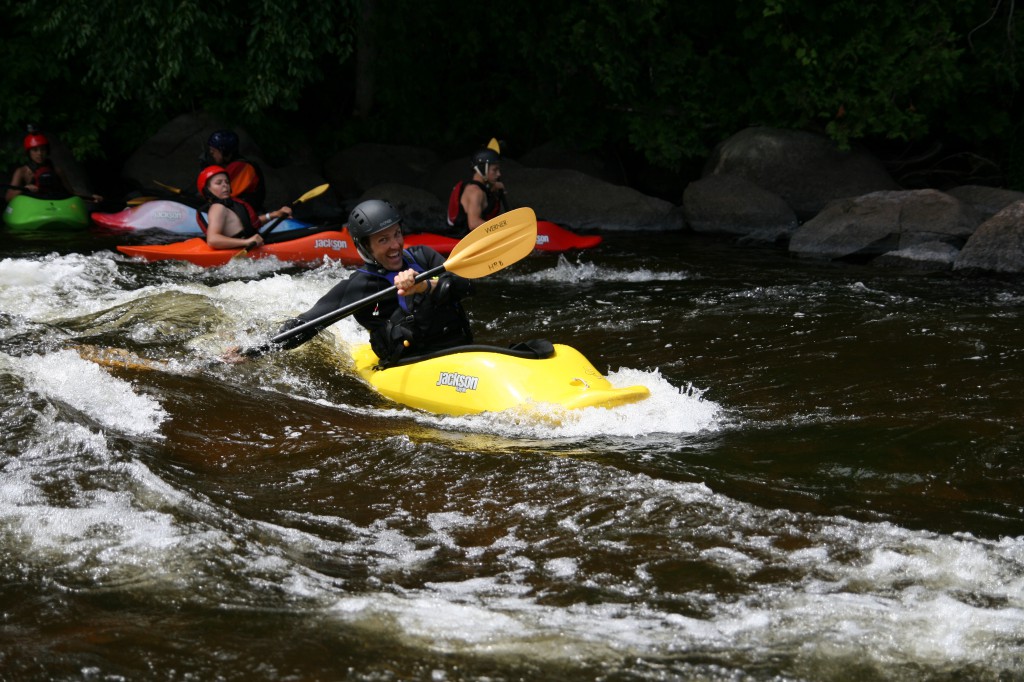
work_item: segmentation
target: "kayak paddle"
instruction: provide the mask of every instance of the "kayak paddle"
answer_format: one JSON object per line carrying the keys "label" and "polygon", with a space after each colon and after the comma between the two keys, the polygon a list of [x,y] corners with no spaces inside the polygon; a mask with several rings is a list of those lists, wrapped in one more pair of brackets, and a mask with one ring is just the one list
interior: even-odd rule
{"label": "kayak paddle", "polygon": [[181,194],[183,190],[179,188],[163,183],[159,181],[153,180],[152,182],[161,188],[173,194]]}
{"label": "kayak paddle", "polygon": [[[537,227],[535,213],[531,208],[523,207],[501,215],[475,228],[455,246],[446,261],[441,265],[416,275],[414,282],[418,283],[436,276],[445,271],[469,279],[480,278],[501,270],[533,252],[536,241]],[[395,294],[398,287],[393,286],[278,334],[266,344],[240,351],[245,357],[258,357],[287,340],[311,329],[319,331],[364,307]]]}
{"label": "kayak paddle", "polygon": [[[291,207],[317,197],[321,195],[329,188],[329,184],[323,184],[308,191],[296,200],[287,206]],[[270,224],[260,232],[260,236],[265,237],[277,227],[283,220],[285,216],[282,215],[272,220]],[[256,246],[253,242],[239,251],[231,257],[230,261],[235,261],[244,257]]]}

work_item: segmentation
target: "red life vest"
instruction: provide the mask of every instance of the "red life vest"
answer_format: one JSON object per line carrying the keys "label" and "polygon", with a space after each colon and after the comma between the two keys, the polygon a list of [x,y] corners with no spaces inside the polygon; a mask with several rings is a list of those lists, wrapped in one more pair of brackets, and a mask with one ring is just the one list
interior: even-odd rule
{"label": "red life vest", "polygon": [[232,198],[243,200],[251,204],[257,209],[262,210],[266,194],[264,177],[259,166],[242,158],[238,158],[228,163],[225,167],[231,182]]}
{"label": "red life vest", "polygon": [[486,193],[487,201],[482,212],[482,218],[486,221],[495,217],[501,213],[500,201],[491,193],[486,185],[474,180],[467,180],[458,182],[453,189],[449,199],[447,218],[448,225],[456,228],[460,233],[468,234],[468,217],[461,203],[461,198],[467,185],[472,184],[477,186]]}
{"label": "red life vest", "polygon": [[32,184],[36,185],[40,194],[51,194],[64,191],[55,167],[48,159],[37,165],[30,161],[28,164],[29,169],[33,172],[33,180]]}

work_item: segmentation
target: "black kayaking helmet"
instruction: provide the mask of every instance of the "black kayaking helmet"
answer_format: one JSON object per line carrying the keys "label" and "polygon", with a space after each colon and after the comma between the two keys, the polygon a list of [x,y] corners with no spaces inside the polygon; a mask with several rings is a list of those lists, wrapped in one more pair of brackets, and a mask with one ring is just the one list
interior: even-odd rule
{"label": "black kayaking helmet", "polygon": [[369,236],[402,222],[402,217],[398,210],[389,202],[376,199],[370,199],[362,202],[355,207],[350,214],[348,222],[348,228],[358,252],[364,261],[371,264],[375,262],[369,247]]}
{"label": "black kayaking helmet", "polygon": [[500,154],[494,150],[487,147],[476,152],[473,157],[473,170],[486,178],[490,165],[500,163],[501,159]]}
{"label": "black kayaking helmet", "polygon": [[207,145],[224,153],[233,156],[237,155],[239,150],[239,137],[234,131],[228,130],[216,130],[210,136],[207,142]]}

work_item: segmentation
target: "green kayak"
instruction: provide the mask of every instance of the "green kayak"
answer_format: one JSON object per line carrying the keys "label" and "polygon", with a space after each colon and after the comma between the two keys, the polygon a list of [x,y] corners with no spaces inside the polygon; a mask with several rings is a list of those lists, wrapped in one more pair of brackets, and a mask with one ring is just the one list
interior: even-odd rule
{"label": "green kayak", "polygon": [[11,200],[4,211],[3,220],[9,230],[25,232],[48,231],[70,229],[85,229],[89,224],[89,213],[85,203],[81,198],[74,196],[62,199],[48,199],[19,194]]}

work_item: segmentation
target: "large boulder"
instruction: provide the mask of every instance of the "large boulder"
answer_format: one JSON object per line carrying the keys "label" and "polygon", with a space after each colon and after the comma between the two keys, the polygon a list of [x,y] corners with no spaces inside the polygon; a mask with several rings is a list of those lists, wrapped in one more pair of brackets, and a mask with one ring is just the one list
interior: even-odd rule
{"label": "large boulder", "polygon": [[941,241],[933,241],[916,244],[885,253],[873,260],[871,265],[904,269],[935,271],[947,270],[951,269],[959,253],[959,249],[952,245]]}
{"label": "large boulder", "polygon": [[705,166],[704,175],[729,174],[745,178],[752,183],[781,197],[794,211],[800,220],[807,220],[823,209],[830,201],[879,191],[900,189],[877,159],[862,150],[842,151],[827,137],[805,132],[764,127],[753,127],[741,131],[718,145]]}
{"label": "large boulder", "polygon": [[607,161],[599,154],[595,152],[579,152],[561,143],[552,141],[539,146],[520,156],[518,160],[522,165],[533,168],[566,169],[576,170],[596,178],[615,184],[625,184],[621,168]]}
{"label": "large boulder", "polygon": [[[833,201],[818,215],[798,228],[790,241],[789,250],[796,255],[836,260],[849,259],[868,261],[885,254],[927,245],[927,253],[936,253],[935,244],[940,243],[959,249],[976,229],[979,221],[974,210],[948,194],[935,190],[875,192],[858,197]],[[919,248],[915,255],[923,253]]]}
{"label": "large boulder", "polygon": [[[122,170],[122,176],[130,185],[143,190],[159,189],[158,183],[163,183],[195,196],[195,182],[210,133],[220,128],[231,128],[239,135],[241,156],[259,165],[264,174],[267,187],[265,206],[269,209],[274,209],[295,199],[306,191],[325,182],[310,154],[301,144],[296,144],[292,160],[295,165],[279,169],[271,167],[265,159],[263,153],[248,133],[242,128],[229,126],[212,117],[201,113],[181,115],[169,122],[137,149],[127,161]],[[332,201],[328,195],[319,201]]]}
{"label": "large boulder", "polygon": [[1001,274],[1024,274],[1024,201],[1019,201],[1008,206],[978,227],[964,246],[954,264],[954,269],[958,271],[977,272],[987,272]]}
{"label": "large boulder", "polygon": [[795,213],[781,197],[760,187],[741,177],[733,175],[723,174],[707,176],[688,185],[684,193],[683,209],[687,224],[694,231],[699,233],[733,235],[739,236],[744,241],[771,243],[787,241],[798,224]]}
{"label": "large boulder", "polygon": [[439,164],[439,158],[432,151],[417,147],[368,143],[361,143],[335,153],[324,164],[324,174],[338,193],[347,199],[360,196],[372,187],[385,183],[395,183],[413,186],[421,186],[423,177]]}
{"label": "large boulder", "polygon": [[966,185],[950,189],[946,192],[974,208],[983,222],[992,217],[1008,206],[1024,199],[1024,192],[977,185]]}
{"label": "large boulder", "polygon": [[379,199],[387,201],[394,205],[403,216],[403,226],[407,232],[432,232],[443,231],[447,228],[445,208],[435,195],[423,189],[397,183],[382,183],[371,188],[361,195],[356,203],[370,199]]}
{"label": "large boulder", "polygon": [[667,201],[645,195],[631,188],[605,182],[574,170],[558,170],[518,167],[507,168],[505,173],[511,206],[528,206],[534,209],[539,219],[560,223],[576,229],[633,230],[679,230],[685,226],[681,208]]}

